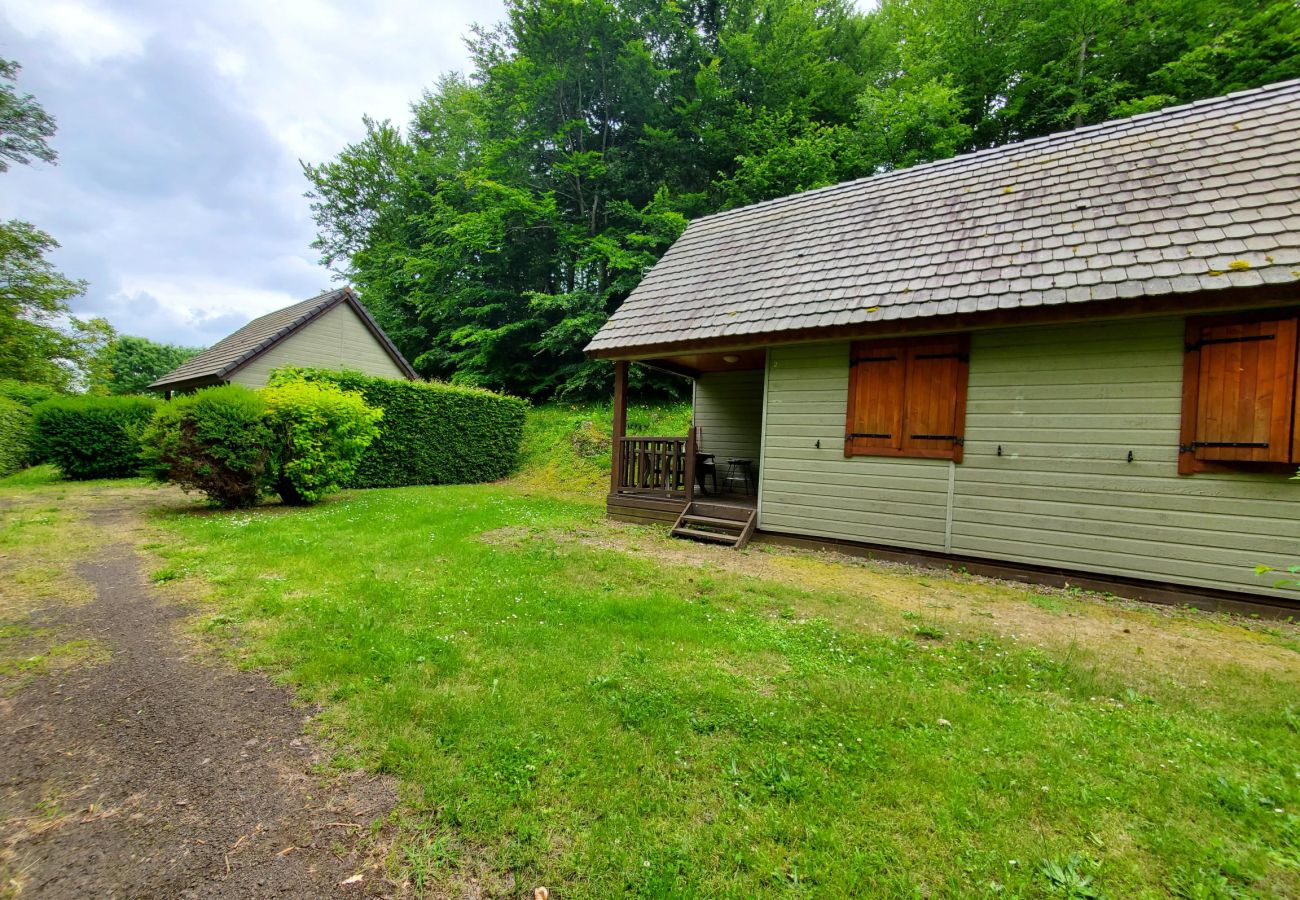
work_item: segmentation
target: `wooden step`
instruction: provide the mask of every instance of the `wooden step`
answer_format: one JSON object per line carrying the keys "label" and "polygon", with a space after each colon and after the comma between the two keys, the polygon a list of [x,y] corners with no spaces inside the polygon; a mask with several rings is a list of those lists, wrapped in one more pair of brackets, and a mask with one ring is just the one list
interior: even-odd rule
{"label": "wooden step", "polygon": [[673,528],[672,534],[675,536],[680,536],[729,544],[734,546],[737,540],[738,536],[733,534],[723,534],[718,532],[706,531],[682,527]]}
{"label": "wooden step", "polygon": [[[737,549],[743,548],[752,536],[756,523],[757,511],[753,509],[738,509],[737,513],[744,515],[739,518],[723,518],[716,515],[706,515],[705,512],[713,513],[719,508],[715,505],[690,503],[682,511],[670,532],[674,536],[725,544]],[[726,508],[729,515],[733,508]],[[689,527],[694,525],[702,527]]]}
{"label": "wooden step", "polygon": [[713,526],[720,528],[740,531],[744,529],[746,522],[743,520],[726,519],[688,513],[681,517],[682,521]]}

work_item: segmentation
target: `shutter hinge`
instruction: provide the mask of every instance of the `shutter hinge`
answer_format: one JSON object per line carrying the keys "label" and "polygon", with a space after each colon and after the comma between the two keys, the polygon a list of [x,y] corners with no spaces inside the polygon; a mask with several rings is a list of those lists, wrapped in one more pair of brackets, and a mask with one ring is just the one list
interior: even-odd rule
{"label": "shutter hinge", "polygon": [[947,440],[958,446],[964,446],[964,437],[953,435],[923,434],[912,434],[909,439],[916,440]]}
{"label": "shutter hinge", "polygon": [[856,438],[877,439],[889,439],[893,435],[886,433],[845,433],[845,440],[849,441]]}
{"label": "shutter hinge", "polygon": [[1224,344],[1266,341],[1271,341],[1275,339],[1275,335],[1271,334],[1253,335],[1203,339],[1197,342],[1185,344],[1185,352],[1192,352],[1197,351],[1206,346]]}
{"label": "shutter hinge", "polygon": [[1187,445],[1180,445],[1180,452],[1193,452],[1198,449],[1203,448],[1226,448],[1249,449],[1266,449],[1270,446],[1268,442],[1207,442],[1197,441]]}

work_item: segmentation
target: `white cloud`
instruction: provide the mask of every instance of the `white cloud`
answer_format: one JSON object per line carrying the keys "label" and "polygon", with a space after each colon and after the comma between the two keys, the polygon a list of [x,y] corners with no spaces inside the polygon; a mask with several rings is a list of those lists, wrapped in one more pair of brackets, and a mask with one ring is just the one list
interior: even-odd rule
{"label": "white cloud", "polygon": [[72,0],[47,0],[43,3],[25,2],[21,0],[1,0],[0,9],[16,30],[25,37],[53,41],[60,51],[82,65],[93,65],[114,57],[139,54],[148,36],[148,29],[125,15],[108,11],[94,4]]}
{"label": "white cloud", "polygon": [[248,318],[305,297],[331,283],[309,245],[314,234],[298,160],[325,161],[362,134],[362,114],[405,122],[410,104],[445,71],[466,68],[469,55],[462,41],[473,21],[493,22],[502,16],[499,2],[392,0],[380,5],[294,0],[230,0],[216,5],[159,0],[0,0],[0,54],[24,64],[19,88],[34,93],[58,120],[59,167],[19,167],[4,175],[0,215],[27,218],[64,242],[54,259],[69,274],[92,282],[76,312],[107,315],[120,330],[183,343],[208,343]]}

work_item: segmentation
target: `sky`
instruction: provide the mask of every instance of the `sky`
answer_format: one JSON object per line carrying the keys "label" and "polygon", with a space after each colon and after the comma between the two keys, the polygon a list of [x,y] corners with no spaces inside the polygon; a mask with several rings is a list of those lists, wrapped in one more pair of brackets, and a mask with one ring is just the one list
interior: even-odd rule
{"label": "sky", "polygon": [[87,294],[72,304],[76,316],[104,315],[120,333],[194,346],[207,346],[252,318],[337,285],[310,246],[314,233],[299,160],[320,163],[363,135],[362,114],[406,124],[410,104],[444,72],[469,67],[463,39],[474,21],[490,25],[502,17],[501,0],[384,0],[374,4],[279,0],[223,0],[217,4],[167,0],[0,0],[0,55],[21,63],[18,91],[33,94],[59,124],[53,143],[58,165],[14,166],[0,177],[0,218],[22,218],[49,232],[63,245],[51,258],[66,275],[89,281]]}

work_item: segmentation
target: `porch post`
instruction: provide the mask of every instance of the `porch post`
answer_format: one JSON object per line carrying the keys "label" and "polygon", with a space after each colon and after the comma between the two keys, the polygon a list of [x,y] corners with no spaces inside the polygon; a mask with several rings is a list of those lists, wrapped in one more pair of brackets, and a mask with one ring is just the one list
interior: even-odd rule
{"label": "porch post", "polygon": [[623,440],[626,434],[627,412],[627,379],[629,362],[623,360],[615,360],[612,435],[611,476],[610,493],[615,494],[619,491],[623,462],[622,458]]}
{"label": "porch post", "polygon": [[685,463],[685,488],[687,505],[693,502],[697,459],[697,430],[692,421],[688,429],[685,452],[686,456]]}

